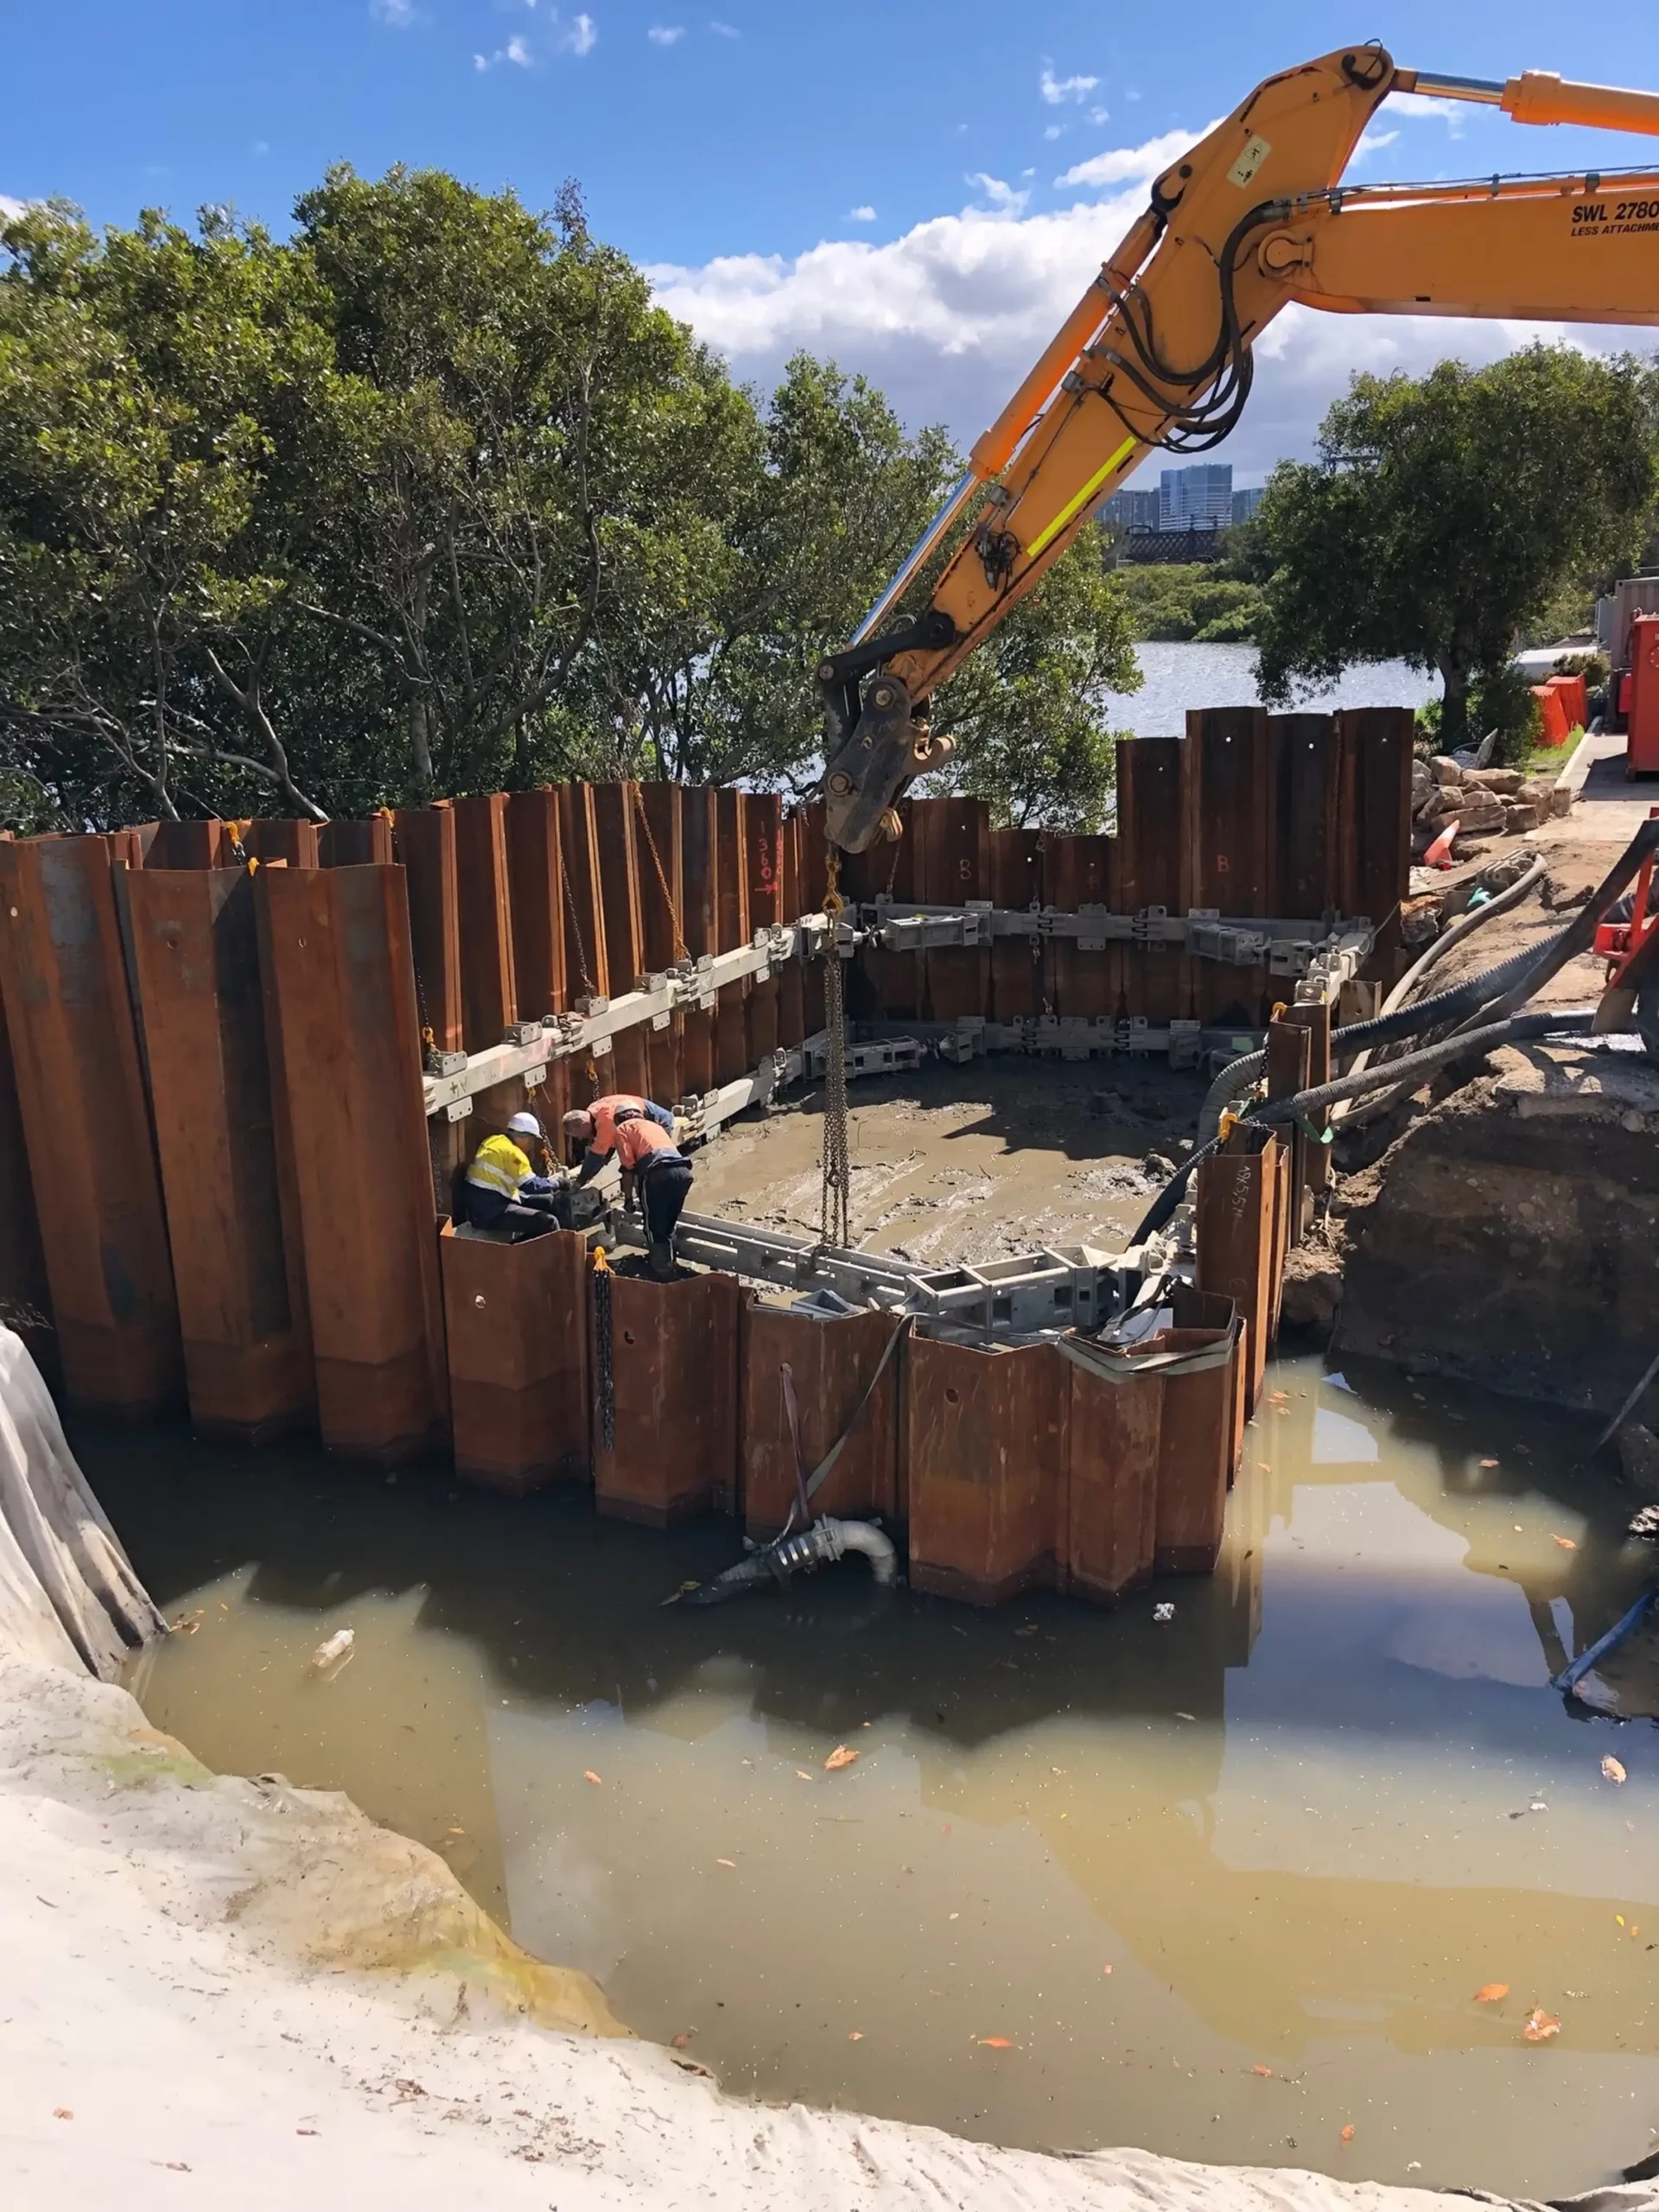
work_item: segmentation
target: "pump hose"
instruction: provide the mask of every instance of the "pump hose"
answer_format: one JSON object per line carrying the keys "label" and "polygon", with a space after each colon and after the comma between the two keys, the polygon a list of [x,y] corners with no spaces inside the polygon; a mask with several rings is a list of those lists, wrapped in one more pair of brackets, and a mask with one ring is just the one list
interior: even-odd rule
{"label": "pump hose", "polygon": [[[1333,1052],[1346,1052],[1405,1036],[1414,1036],[1456,1020],[1466,1025],[1484,1014],[1488,1021],[1516,1011],[1572,958],[1592,947],[1597,928],[1644,860],[1659,851],[1659,819],[1645,822],[1573,919],[1539,946],[1527,948],[1507,961],[1438,995],[1336,1031],[1331,1039]],[[1265,1052],[1245,1056],[1223,1070],[1207,1094],[1199,1115],[1198,1135],[1201,1144],[1214,1137],[1224,1109],[1265,1071]],[[1404,1060],[1388,1064],[1396,1071],[1408,1065]]]}
{"label": "pump hose", "polygon": [[[1478,1011],[1529,971],[1537,957],[1536,948],[1529,947],[1504,962],[1429,999],[1349,1025],[1332,1033],[1332,1054],[1357,1050],[1415,1035]],[[1204,1101],[1198,1116],[1198,1136],[1201,1145],[1214,1140],[1224,1110],[1260,1078],[1266,1070],[1266,1050],[1258,1050],[1230,1063],[1216,1078]],[[1566,938],[1572,925],[1548,941],[1552,945]]]}
{"label": "pump hose", "polygon": [[[1513,1015],[1504,1020],[1443,1040],[1402,1058],[1354,1071],[1327,1084],[1289,1097],[1265,1102],[1249,1116],[1252,1122],[1268,1125],[1293,1122],[1376,1089],[1414,1082],[1434,1069],[1468,1052],[1478,1056],[1504,1043],[1521,1042],[1543,1036],[1583,1036],[1594,1031],[1595,1010],[1565,1009]],[[1218,1134],[1194,1149],[1160,1191],[1128,1241],[1131,1249],[1162,1228],[1176,1211],[1198,1165],[1217,1154],[1224,1139]]]}
{"label": "pump hose", "polygon": [[[1459,923],[1441,931],[1395,986],[1379,1011],[1389,1014],[1414,1001],[1431,969],[1492,920],[1521,904],[1548,874],[1544,857],[1535,855],[1522,875],[1481,906],[1467,910]],[[1345,1116],[1339,1108],[1332,1118],[1347,1132],[1389,1109],[1396,1095],[1392,1090],[1370,1092],[1362,1107],[1351,1101]],[[1367,1063],[1369,1053],[1362,1050],[1347,1072],[1357,1073]]]}
{"label": "pump hose", "polygon": [[1413,1084],[1446,1063],[1465,1056],[1482,1057],[1503,1045],[1528,1041],[1547,1036],[1580,1037],[1594,1031],[1595,1008],[1541,1010],[1512,1014],[1500,1020],[1439,1040],[1399,1059],[1355,1071],[1294,1096],[1262,1101],[1248,1116],[1252,1122],[1273,1125],[1295,1122],[1348,1098],[1382,1086],[1408,1081]]}

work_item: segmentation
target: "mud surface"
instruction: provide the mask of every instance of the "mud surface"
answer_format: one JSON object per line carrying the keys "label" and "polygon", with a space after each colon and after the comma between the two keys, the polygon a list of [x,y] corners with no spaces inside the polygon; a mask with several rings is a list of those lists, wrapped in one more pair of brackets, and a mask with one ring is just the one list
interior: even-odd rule
{"label": "mud surface", "polygon": [[[855,1242],[944,1267],[1052,1245],[1090,1243],[1116,1249],[1141,1217],[1165,1177],[1143,1166],[1149,1155],[1178,1161],[1181,1140],[1191,1140],[1204,1085],[1154,1062],[1054,1063],[1008,1055],[958,1068],[942,1065],[854,1084],[849,1095]],[[796,1234],[817,1235],[821,1184],[822,1092],[785,1102],[769,1118],[739,1122],[697,1156],[690,1208]]]}
{"label": "mud surface", "polygon": [[[183,1436],[76,1437],[84,1463],[156,1597],[198,1626],[160,1650],[136,1682],[150,1717],[213,1765],[348,1789],[367,1810],[436,1847],[531,1950],[592,1971],[628,2024],[714,2069],[728,2088],[931,2122],[990,2140],[1059,2149],[1131,2143],[1188,2158],[1309,2166],[1343,2176],[1560,2196],[1644,2155],[1659,2118],[1659,1862],[1651,1847],[1659,1768],[1653,1729],[1569,1715],[1548,1679],[1625,1611],[1652,1564],[1622,1542],[1629,1495],[1575,1469],[1588,1437],[1583,1422],[1382,1373],[1338,1381],[1306,1361],[1281,1366],[1247,1445],[1218,1573],[1153,1586],[1110,1614],[1039,1597],[988,1616],[870,1586],[860,1564],[710,1613],[662,1605],[678,1583],[730,1560],[734,1533],[716,1521],[665,1535],[597,1520],[577,1492],[510,1502],[462,1491],[437,1468],[383,1481],[295,1449],[244,1454],[193,1447]],[[326,1681],[308,1662],[322,1638],[351,1626],[355,1656]],[[1534,2006],[1562,2023],[1543,2043],[1524,2037]]]}

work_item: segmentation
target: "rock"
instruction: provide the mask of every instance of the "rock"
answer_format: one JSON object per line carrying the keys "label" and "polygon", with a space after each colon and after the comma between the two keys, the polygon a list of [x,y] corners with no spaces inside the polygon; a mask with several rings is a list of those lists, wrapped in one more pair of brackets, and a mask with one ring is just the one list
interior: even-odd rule
{"label": "rock", "polygon": [[1549,809],[1550,819],[1563,819],[1569,814],[1576,794],[1573,791],[1558,785],[1552,788]]}
{"label": "rock", "polygon": [[1503,810],[1505,831],[1510,834],[1519,834],[1531,831],[1537,827],[1540,820],[1540,811],[1536,805],[1524,801],[1505,801]]}
{"label": "rock", "polygon": [[1414,757],[1412,765],[1412,788],[1414,806],[1419,803],[1435,788],[1435,781],[1425,762]]}
{"label": "rock", "polygon": [[1622,1471],[1626,1483],[1644,1498],[1659,1501],[1659,1436],[1638,1421],[1629,1421],[1620,1427],[1617,1439]]}
{"label": "rock", "polygon": [[1457,786],[1463,780],[1463,772],[1455,760],[1447,756],[1434,756],[1428,764],[1429,773],[1436,782],[1443,785]]}
{"label": "rock", "polygon": [[1166,1181],[1174,1174],[1176,1170],[1174,1162],[1165,1156],[1154,1152],[1147,1154],[1141,1164],[1143,1174],[1160,1181]]}
{"label": "rock", "polygon": [[1290,1325],[1313,1328],[1328,1333],[1334,1325],[1341,1300],[1343,1279],[1341,1267],[1332,1252],[1306,1244],[1287,1253],[1284,1269],[1281,1321]]}
{"label": "rock", "polygon": [[1501,832],[1505,827],[1503,802],[1496,796],[1476,794],[1469,797],[1465,804],[1458,810],[1461,834],[1465,836]]}
{"label": "rock", "polygon": [[1472,785],[1504,796],[1518,795],[1526,779],[1519,770],[1506,768],[1475,768],[1465,772],[1461,779],[1465,785]]}
{"label": "rock", "polygon": [[1517,797],[1541,808],[1541,818],[1547,814],[1554,789],[1554,777],[1546,774],[1530,776],[1524,779]]}

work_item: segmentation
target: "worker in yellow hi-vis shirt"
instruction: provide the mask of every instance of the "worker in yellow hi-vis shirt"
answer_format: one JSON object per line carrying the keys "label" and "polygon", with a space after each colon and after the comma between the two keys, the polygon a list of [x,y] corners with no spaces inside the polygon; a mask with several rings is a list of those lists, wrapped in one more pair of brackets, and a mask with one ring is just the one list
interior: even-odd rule
{"label": "worker in yellow hi-vis shirt", "polygon": [[537,1173],[523,1146],[533,1143],[546,1157],[546,1138],[536,1116],[523,1111],[510,1118],[505,1133],[487,1137],[469,1165],[465,1180],[467,1221],[474,1227],[506,1231],[516,1242],[571,1225],[570,1199],[566,1178]]}

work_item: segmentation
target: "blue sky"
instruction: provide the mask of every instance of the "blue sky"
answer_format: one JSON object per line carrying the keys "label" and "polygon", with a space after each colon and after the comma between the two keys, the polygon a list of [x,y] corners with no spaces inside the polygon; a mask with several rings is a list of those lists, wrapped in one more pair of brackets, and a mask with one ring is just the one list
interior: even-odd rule
{"label": "blue sky", "polygon": [[[1402,63],[1497,78],[1529,67],[1659,89],[1659,9],[1563,9],[1557,0],[1368,0],[1355,13],[1289,0],[1268,10],[1193,0],[1181,11],[1073,0],[839,0],[828,7],[792,0],[587,0],[582,8],[537,0],[67,0],[8,12],[0,194],[70,196],[99,221],[127,221],[147,202],[186,213],[212,200],[281,228],[295,195],[337,159],[374,175],[395,160],[440,166],[546,207],[565,175],[582,179],[594,229],[655,270],[664,299],[761,383],[801,343],[883,381],[910,420],[944,419],[967,439],[987,420],[1139,204],[1166,133],[1199,130],[1270,72],[1355,36],[1381,35]],[[1526,334],[1512,329],[1306,317],[1279,327],[1249,420],[1224,452],[1248,476],[1306,445],[1319,411],[1354,366],[1421,366],[1446,350],[1485,358]],[[1360,174],[1416,177],[1637,162],[1659,144],[1560,130],[1527,130],[1477,109],[1441,114],[1391,113]]]}

